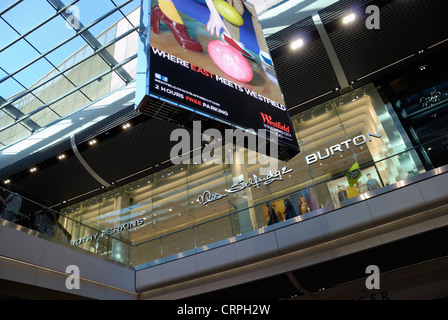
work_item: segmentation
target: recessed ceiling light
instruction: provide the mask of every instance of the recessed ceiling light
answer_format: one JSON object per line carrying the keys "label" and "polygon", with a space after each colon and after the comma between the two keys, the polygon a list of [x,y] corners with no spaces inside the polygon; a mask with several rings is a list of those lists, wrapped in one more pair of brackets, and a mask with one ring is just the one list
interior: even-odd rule
{"label": "recessed ceiling light", "polygon": [[356,19],[356,15],[353,13],[351,13],[349,14],[345,16],[344,15],[343,22],[345,24],[347,24],[352,22]]}
{"label": "recessed ceiling light", "polygon": [[296,39],[298,40],[294,40],[291,44],[291,48],[294,49],[294,50],[299,48],[303,46],[304,42],[303,39]]}

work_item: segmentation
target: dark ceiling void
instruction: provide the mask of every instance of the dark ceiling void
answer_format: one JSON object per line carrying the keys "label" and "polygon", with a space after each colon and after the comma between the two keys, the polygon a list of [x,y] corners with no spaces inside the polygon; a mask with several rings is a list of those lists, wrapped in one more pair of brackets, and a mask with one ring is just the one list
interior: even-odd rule
{"label": "dark ceiling void", "polygon": [[53,290],[31,285],[0,279],[0,300],[9,301],[7,300],[14,301],[45,300],[93,300],[88,298],[76,295]]}
{"label": "dark ceiling void", "polygon": [[[280,87],[284,95],[285,104],[288,109],[325,93],[334,91],[339,85],[333,68],[322,41],[319,36],[311,17],[309,17],[279,32],[281,34],[274,34],[267,38],[268,46],[275,48],[270,52],[273,60]],[[291,50],[290,43],[297,38],[302,38],[305,46],[297,50]]]}

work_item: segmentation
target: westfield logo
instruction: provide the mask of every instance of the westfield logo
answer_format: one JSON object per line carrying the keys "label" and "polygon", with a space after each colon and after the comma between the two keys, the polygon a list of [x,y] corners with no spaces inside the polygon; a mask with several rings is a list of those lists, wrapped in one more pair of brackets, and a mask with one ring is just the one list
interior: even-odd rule
{"label": "westfield logo", "polygon": [[281,124],[281,122],[277,121],[278,122],[272,121],[272,116],[260,112],[261,115],[264,123],[272,127],[276,128],[285,132],[290,133],[290,126]]}

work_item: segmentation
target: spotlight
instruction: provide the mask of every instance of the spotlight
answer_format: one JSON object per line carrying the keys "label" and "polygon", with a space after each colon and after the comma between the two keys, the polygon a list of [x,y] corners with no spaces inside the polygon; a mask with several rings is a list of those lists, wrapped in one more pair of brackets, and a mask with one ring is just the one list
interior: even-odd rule
{"label": "spotlight", "polygon": [[303,39],[298,39],[294,41],[291,44],[291,48],[294,50],[299,48],[303,46],[304,42]]}
{"label": "spotlight", "polygon": [[91,146],[96,144],[98,142],[96,141],[98,140],[94,139],[89,141],[89,145],[91,145]]}
{"label": "spotlight", "polygon": [[33,173],[37,171],[37,167],[33,167],[28,170],[30,171],[28,172]]}
{"label": "spotlight", "polygon": [[10,179],[6,179],[5,181],[4,179],[4,184],[6,185],[10,183],[12,181]]}
{"label": "spotlight", "polygon": [[348,24],[352,22],[356,19],[356,15],[353,13],[346,15],[343,19],[343,23],[346,24]]}
{"label": "spotlight", "polygon": [[66,158],[66,155],[64,154],[59,155],[57,158],[59,159],[57,160],[62,160]]}
{"label": "spotlight", "polygon": [[127,129],[131,127],[131,124],[130,123],[126,123],[122,125],[123,130],[124,129]]}

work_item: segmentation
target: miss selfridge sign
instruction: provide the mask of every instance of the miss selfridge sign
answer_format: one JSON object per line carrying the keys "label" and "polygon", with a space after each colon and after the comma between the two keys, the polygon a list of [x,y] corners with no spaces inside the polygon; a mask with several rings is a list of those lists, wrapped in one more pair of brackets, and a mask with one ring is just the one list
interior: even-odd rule
{"label": "miss selfridge sign", "polygon": [[261,185],[268,185],[276,181],[282,181],[284,175],[293,171],[293,169],[289,169],[285,166],[281,170],[277,170],[275,173],[269,172],[265,177],[261,178],[255,174],[250,178],[246,181],[242,180],[233,184],[229,189],[226,189],[224,194],[217,193],[213,193],[209,191],[204,191],[202,195],[198,196],[197,201],[203,205],[205,205],[209,203],[226,197],[230,194],[239,192],[244,190],[247,188],[255,187],[259,189]]}
{"label": "miss selfridge sign", "polygon": [[139,218],[139,219],[129,222],[120,225],[113,228],[108,228],[106,229],[101,232],[95,233],[76,240],[71,241],[67,242],[72,245],[80,245],[103,237],[108,236],[127,230],[140,226],[144,224],[144,220],[143,218]]}

